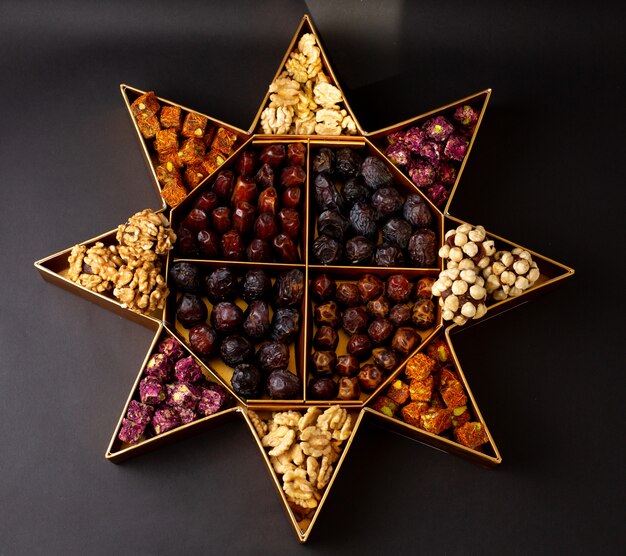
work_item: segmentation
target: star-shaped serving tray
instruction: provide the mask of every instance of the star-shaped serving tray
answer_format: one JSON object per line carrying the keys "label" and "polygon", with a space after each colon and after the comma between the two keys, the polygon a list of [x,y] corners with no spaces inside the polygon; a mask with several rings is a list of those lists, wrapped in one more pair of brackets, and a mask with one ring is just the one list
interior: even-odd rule
{"label": "star-shaped serving tray", "polygon": [[[299,339],[291,353],[291,369],[302,377],[303,390],[301,399],[290,401],[269,400],[244,400],[235,395],[235,406],[132,445],[124,444],[118,439],[118,433],[129,403],[134,396],[148,360],[161,340],[169,336],[178,337],[184,344],[188,337],[186,332],[175,319],[175,296],[171,294],[164,309],[146,316],[126,310],[113,296],[93,292],[69,280],[67,276],[70,248],[35,262],[35,266],[46,279],[152,329],[155,335],[123,410],[106,453],[106,458],[118,462],[212,427],[229,418],[244,419],[252,433],[299,541],[307,540],[363,420],[372,419],[407,437],[487,466],[493,466],[501,463],[501,456],[485,422],[452,346],[451,335],[461,328],[456,325],[445,325],[438,309],[435,326],[422,335],[423,341],[415,353],[426,349],[432,341],[444,339],[451,351],[455,367],[466,390],[474,419],[484,425],[489,442],[477,450],[470,449],[447,437],[435,435],[408,424],[399,418],[385,415],[372,409],[373,402],[403,370],[407,357],[391,375],[372,393],[353,401],[314,401],[307,398],[306,387],[308,375],[306,364],[312,330],[309,292],[305,291],[303,306],[304,322]],[[249,408],[268,418],[273,411],[339,405],[351,412],[355,424],[314,513],[304,518],[293,511],[247,412]],[[269,90],[250,129],[245,131],[208,116],[209,122],[228,129],[237,135],[236,149],[221,168],[230,167],[245,147],[300,141],[307,146],[308,158],[312,149],[323,146],[350,146],[388,161],[384,153],[385,137],[390,133],[407,129],[439,114],[448,114],[460,105],[471,104],[479,113],[479,117],[447,202],[441,210],[425,199],[436,218],[436,229],[441,246],[445,232],[463,222],[449,214],[449,208],[474,142],[491,94],[488,89],[398,124],[370,133],[363,131],[344,97],[344,107],[356,122],[357,134],[350,136],[323,136],[265,135],[258,133],[261,112],[268,102]],[[339,280],[356,280],[366,272],[385,277],[395,273],[403,273],[413,279],[425,276],[436,277],[443,268],[443,261],[438,259],[438,267],[429,269],[365,267],[324,267],[309,263],[308,245],[315,232],[315,218],[310,215],[309,159],[307,158],[307,193],[303,217],[302,265],[192,260],[205,268],[227,265],[236,270],[243,271],[256,265],[273,274],[295,267],[301,267],[308,285],[309,277],[324,271]],[[519,296],[487,305],[489,317],[527,301],[533,296],[555,286],[575,272],[570,268],[526,248],[531,253],[542,274],[534,286]],[[313,33],[321,50],[323,68],[334,84],[340,87],[309,17],[305,14],[277,71],[278,76],[303,33]],[[150,153],[130,110],[130,102],[145,92],[122,84],[121,90],[151,173],[154,186],[161,192]],[[208,365],[198,360],[207,379],[220,383],[231,391],[230,380],[233,371],[222,364]],[[213,178],[211,174],[184,201],[169,214],[172,224],[179,222]],[[389,163],[396,185],[412,193],[419,191],[402,171]],[[115,243],[115,229],[81,243],[88,246],[100,241],[108,244]],[[520,246],[488,231],[498,249],[510,249]],[[180,106],[185,111],[194,111],[164,99],[158,99],[162,105]],[[170,253],[166,262],[166,272],[172,262],[176,260]],[[167,205],[163,202],[162,211],[169,211]]]}

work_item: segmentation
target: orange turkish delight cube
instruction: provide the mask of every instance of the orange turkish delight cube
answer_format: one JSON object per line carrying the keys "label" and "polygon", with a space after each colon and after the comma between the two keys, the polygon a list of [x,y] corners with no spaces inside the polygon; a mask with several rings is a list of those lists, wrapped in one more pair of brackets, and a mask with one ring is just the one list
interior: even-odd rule
{"label": "orange turkish delight cube", "polygon": [[420,427],[428,432],[435,434],[440,434],[444,431],[452,426],[451,411],[452,410],[431,408],[420,415]]}
{"label": "orange turkish delight cube", "polygon": [[161,196],[170,207],[174,207],[181,203],[187,197],[187,191],[183,183],[182,178],[178,177],[169,180],[164,186],[161,192]]}
{"label": "orange turkish delight cube", "polygon": [[372,406],[373,409],[380,412],[389,417],[393,417],[399,406],[400,405],[390,398],[386,396],[379,396],[375,401]]}
{"label": "orange turkish delight cube", "polygon": [[162,185],[166,184],[169,180],[176,178],[180,180],[181,176],[175,165],[171,162],[166,162],[166,163],[159,165],[155,168],[155,172],[158,180]]}
{"label": "orange turkish delight cube", "polygon": [[407,402],[409,398],[409,386],[405,383],[398,379],[393,382],[388,389],[387,393],[387,397],[388,397],[397,403],[401,405]]}
{"label": "orange turkish delight cube", "polygon": [[208,122],[208,118],[200,114],[189,112],[185,118],[182,128],[181,135],[189,138],[194,137],[199,139],[203,137]]}
{"label": "orange turkish delight cube", "polygon": [[216,170],[225,162],[226,158],[221,152],[215,149],[211,149],[205,156],[202,162],[202,167],[207,173],[207,175],[212,173]]}
{"label": "orange turkish delight cube", "polygon": [[216,149],[225,155],[229,155],[232,151],[237,138],[237,134],[221,127],[216,130],[215,136],[212,143],[212,149]]}
{"label": "orange turkish delight cube", "polygon": [[178,152],[178,156],[183,163],[188,165],[201,164],[205,153],[205,146],[202,140],[196,137],[192,137],[185,140]]}
{"label": "orange turkish delight cube", "polygon": [[427,378],[432,372],[435,369],[436,363],[433,359],[422,353],[418,353],[407,361],[405,372],[406,376],[411,379],[423,380]]}
{"label": "orange turkish delight cube", "polygon": [[143,94],[136,99],[130,106],[132,114],[138,119],[156,115],[160,108],[160,105],[156,97],[154,92],[150,91]]}
{"label": "orange turkish delight cube", "polygon": [[411,425],[418,427],[420,426],[420,415],[429,409],[428,403],[424,402],[412,402],[404,406],[401,410],[401,414],[404,421]]}
{"label": "orange turkish delight cube", "polygon": [[145,117],[141,116],[136,119],[139,129],[141,133],[144,138],[149,139],[155,137],[156,133],[161,129],[158,119],[155,115],[149,115]]}
{"label": "orange turkish delight cube", "polygon": [[157,130],[153,146],[157,153],[170,153],[178,151],[178,137],[176,131],[172,128]]}
{"label": "orange turkish delight cube", "polygon": [[163,128],[172,128],[176,131],[180,131],[181,127],[182,119],[182,111],[180,107],[174,106],[163,106],[161,110],[160,117],[160,122]]}
{"label": "orange turkish delight cube", "polygon": [[470,412],[466,406],[461,406],[453,409],[451,419],[452,417],[452,424],[454,428],[457,428],[471,420]]}
{"label": "orange turkish delight cube", "polygon": [[438,362],[443,364],[447,364],[452,362],[452,355],[449,347],[444,340],[437,340],[430,344],[426,349],[427,354]]}
{"label": "orange turkish delight cube", "polygon": [[195,164],[187,167],[184,173],[184,179],[185,183],[190,190],[198,186],[208,175],[204,169],[201,164]]}
{"label": "orange turkish delight cube", "polygon": [[470,448],[474,449],[488,442],[488,437],[484,426],[478,422],[468,422],[454,430],[454,437],[458,443]]}
{"label": "orange turkish delight cube", "polygon": [[410,396],[412,401],[418,401],[429,402],[432,396],[434,384],[434,380],[432,376],[430,376],[423,380],[418,380],[414,379],[410,381],[409,390]]}
{"label": "orange turkish delight cube", "polygon": [[452,409],[457,407],[464,406],[467,404],[468,399],[463,386],[461,382],[457,380],[447,380],[444,385],[443,381],[440,391],[441,395],[447,407]]}

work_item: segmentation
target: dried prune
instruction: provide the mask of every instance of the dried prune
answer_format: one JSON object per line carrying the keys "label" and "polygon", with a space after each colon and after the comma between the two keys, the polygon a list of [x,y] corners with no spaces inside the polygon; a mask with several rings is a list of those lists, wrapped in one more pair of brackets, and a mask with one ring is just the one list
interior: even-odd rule
{"label": "dried prune", "polygon": [[202,291],[202,279],[199,268],[197,266],[187,262],[177,262],[172,265],[169,270],[169,279],[172,281],[175,288],[187,293],[200,294]]}
{"label": "dried prune", "polygon": [[352,335],[347,344],[347,350],[348,354],[352,355],[361,361],[368,359],[371,353],[372,344],[369,336],[362,334]]}
{"label": "dried prune", "polygon": [[261,162],[269,164],[272,168],[278,168],[283,162],[286,156],[286,150],[285,145],[281,144],[275,144],[265,147],[261,153],[260,158]]}
{"label": "dried prune", "polygon": [[273,168],[268,164],[266,163],[261,166],[254,178],[259,187],[260,187],[264,190],[267,188],[274,187],[275,178],[275,174]]}
{"label": "dried prune", "polygon": [[193,208],[187,216],[183,221],[183,226],[195,233],[208,228],[210,223],[207,213],[203,210],[197,208]]}
{"label": "dried prune", "polygon": [[414,266],[423,268],[433,266],[435,262],[437,250],[436,245],[436,234],[431,230],[425,228],[414,233],[410,238],[408,248],[409,255]]}
{"label": "dried prune", "polygon": [[334,163],[335,157],[334,153],[331,149],[327,148],[322,148],[314,155],[312,163],[313,171],[317,173],[323,173],[321,172],[332,173],[334,170]]}
{"label": "dried prune", "polygon": [[350,208],[357,201],[367,202],[370,197],[370,190],[365,185],[362,176],[357,176],[347,180],[344,185],[342,192],[343,197]]}
{"label": "dried prune", "polygon": [[305,286],[304,279],[304,273],[298,269],[294,269],[280,275],[276,281],[275,287],[276,289],[275,298],[275,302],[278,307],[294,307],[299,306],[304,296],[304,290]]}
{"label": "dried prune", "polygon": [[337,210],[325,210],[319,216],[317,222],[317,227],[319,235],[326,235],[336,239],[341,242],[350,225],[346,218]]}
{"label": "dried prune", "polygon": [[359,372],[360,368],[359,360],[355,356],[351,355],[342,355],[338,357],[336,365],[335,370],[339,375],[347,377],[356,375]]}
{"label": "dried prune", "polygon": [[399,327],[410,322],[412,315],[412,309],[413,305],[410,303],[400,303],[402,304],[397,304],[392,307],[389,316],[389,320],[395,325],[393,326]]}
{"label": "dried prune", "polygon": [[247,259],[252,262],[267,262],[271,261],[271,252],[269,243],[263,240],[259,239],[253,239],[246,250]]}
{"label": "dried prune", "polygon": [[374,390],[383,382],[383,375],[380,369],[375,365],[371,364],[367,364],[362,366],[358,375],[359,384],[362,389],[369,392]]}
{"label": "dried prune", "polygon": [[413,286],[405,276],[401,274],[396,274],[388,277],[386,284],[386,293],[388,298],[395,303],[399,303],[407,301],[411,295]]}
{"label": "dried prune", "polygon": [[413,307],[412,316],[412,321],[416,327],[423,330],[432,327],[435,321],[435,307],[433,302],[429,299],[418,299]]}
{"label": "dried prune", "polygon": [[236,206],[244,201],[252,204],[256,204],[259,194],[256,182],[251,177],[239,176],[236,181],[231,198],[231,205]]}
{"label": "dried prune", "polygon": [[364,236],[355,236],[347,241],[345,247],[345,254],[348,261],[354,265],[367,265],[370,263],[375,250],[375,246],[373,242]]}
{"label": "dried prune", "polygon": [[389,349],[384,347],[381,347],[373,349],[372,354],[373,360],[376,365],[384,372],[389,373],[397,367],[398,363],[398,359],[395,353]]}
{"label": "dried prune", "polygon": [[373,344],[379,345],[386,342],[392,335],[395,329],[392,323],[388,319],[382,318],[375,318],[368,327],[367,332]]}
{"label": "dried prune", "polygon": [[180,226],[177,231],[176,250],[179,255],[183,257],[192,257],[197,256],[198,252],[196,242],[196,234],[184,226]]}
{"label": "dried prune", "polygon": [[202,299],[196,295],[188,293],[183,293],[177,301],[176,316],[181,325],[188,329],[199,323],[205,322],[207,317],[208,311],[206,306]]}
{"label": "dried prune", "polygon": [[209,325],[205,323],[200,323],[191,328],[189,335],[189,340],[192,350],[201,357],[206,357],[212,354],[216,351],[218,343],[218,336],[214,329]]}
{"label": "dried prune", "polygon": [[342,400],[352,400],[360,398],[360,391],[359,382],[357,377],[342,377],[339,379],[338,386],[337,399]]}
{"label": "dried prune", "polygon": [[337,354],[333,351],[314,351],[311,357],[311,361],[317,375],[332,375],[334,372],[337,359]]}
{"label": "dried prune", "polygon": [[349,218],[351,226],[354,231],[355,235],[361,235],[366,237],[371,240],[376,241],[378,234],[378,228],[376,222],[374,209],[368,204],[359,200],[353,206],[350,211],[350,216]]}
{"label": "dried prune", "polygon": [[266,373],[270,373],[277,370],[286,370],[289,365],[289,349],[286,344],[278,341],[266,341],[261,344],[256,354],[256,360],[259,367],[262,370]]}
{"label": "dried prune", "polygon": [[268,334],[270,327],[270,317],[269,306],[267,302],[262,300],[255,300],[248,306],[244,314],[243,329],[244,333],[250,338],[256,340],[260,339]]}
{"label": "dried prune", "polygon": [[383,294],[384,290],[384,284],[382,280],[372,274],[365,274],[357,283],[360,298],[363,303],[366,303],[375,298]]}
{"label": "dried prune", "polygon": [[274,217],[270,212],[264,212],[259,215],[254,223],[254,234],[256,238],[270,242],[278,233],[278,226]]}
{"label": "dried prune", "polygon": [[384,243],[393,244],[397,244],[401,249],[405,249],[408,245],[409,240],[412,234],[412,228],[411,224],[402,218],[398,217],[392,217],[382,226],[382,237]]}
{"label": "dried prune", "polygon": [[341,261],[342,251],[341,244],[335,239],[329,236],[322,234],[314,240],[312,248],[312,255],[316,261],[323,265],[336,265]]}
{"label": "dried prune", "polygon": [[333,399],[337,396],[338,390],[337,384],[331,378],[323,377],[311,380],[309,387],[309,394],[312,399],[323,400],[329,400]]}
{"label": "dried prune", "polygon": [[387,187],[391,185],[393,181],[391,173],[383,161],[373,156],[368,156],[363,162],[360,169],[360,174],[363,178],[366,186],[372,190],[376,190],[382,187]]}
{"label": "dried prune", "polygon": [[243,310],[233,303],[224,301],[214,305],[211,315],[211,323],[215,330],[221,333],[229,334],[237,331],[241,327],[243,320]]}
{"label": "dried prune", "polygon": [[406,221],[416,228],[426,228],[431,226],[432,222],[432,215],[428,207],[421,196],[417,194],[413,194],[408,196],[404,204],[403,211],[403,215]]}
{"label": "dried prune", "polygon": [[325,325],[318,328],[313,338],[313,344],[316,349],[324,351],[335,350],[338,344],[338,335],[335,329],[329,326]]}
{"label": "dried prune", "polygon": [[294,209],[284,208],[279,211],[278,217],[282,233],[294,239],[298,237],[300,230],[300,214]]}
{"label": "dried prune", "polygon": [[221,252],[221,239],[219,234],[212,230],[203,230],[197,233],[197,243],[201,254],[209,259],[215,259],[219,257]]}
{"label": "dried prune", "polygon": [[392,340],[391,348],[403,355],[408,355],[418,347],[421,342],[421,338],[417,332],[412,327],[399,327],[396,331]]}
{"label": "dried prune", "polygon": [[375,318],[386,318],[389,314],[390,308],[390,304],[386,297],[380,296],[369,301],[367,305],[366,309],[369,314]]}
{"label": "dried prune", "polygon": [[231,380],[231,384],[235,393],[240,396],[247,398],[253,398],[260,397],[262,388],[263,378],[262,374],[257,367],[249,363],[242,363],[235,367]]}
{"label": "dried prune", "polygon": [[231,208],[223,206],[222,207],[218,207],[211,212],[212,225],[213,229],[218,233],[223,234],[231,229],[232,225]]}
{"label": "dried prune", "polygon": [[311,291],[312,295],[316,301],[326,301],[333,297],[336,291],[336,285],[335,281],[325,274],[321,274],[314,279],[311,285]]}
{"label": "dried prune", "polygon": [[283,168],[281,173],[280,182],[281,186],[285,188],[302,186],[306,181],[306,174],[304,170],[301,166],[290,166]]}
{"label": "dried prune", "polygon": [[260,269],[253,269],[255,270],[250,270],[246,273],[241,285],[242,297],[247,303],[257,300],[265,300],[269,299],[272,287],[271,280],[265,271]]}
{"label": "dried prune", "polygon": [[343,312],[341,324],[344,331],[350,335],[363,333],[366,331],[368,323],[368,315],[363,307],[349,307]]}
{"label": "dried prune", "polygon": [[315,197],[317,206],[320,211],[329,210],[333,210],[331,209],[342,211],[344,206],[344,203],[343,199],[331,177],[325,174],[318,174],[315,178],[314,182],[315,192]]}
{"label": "dried prune", "polygon": [[205,282],[209,300],[214,304],[223,301],[231,301],[235,299],[237,295],[237,286],[238,284],[237,277],[234,271],[226,267],[222,267],[213,271],[206,278]]}
{"label": "dried prune", "polygon": [[304,166],[306,159],[306,154],[307,150],[305,145],[302,143],[290,143],[287,148],[287,157],[289,164],[294,165]]}
{"label": "dried prune", "polygon": [[392,187],[382,187],[373,193],[371,200],[371,204],[375,211],[377,219],[386,219],[399,211],[403,206],[403,200],[398,191]]}
{"label": "dried prune", "polygon": [[296,187],[291,187],[282,191],[281,196],[281,202],[284,207],[291,208],[297,208],[300,204],[302,199],[302,193],[300,188]]}
{"label": "dried prune", "polygon": [[221,171],[217,176],[213,185],[212,190],[222,202],[226,201],[230,201],[233,192],[235,181],[234,173],[231,171]]}
{"label": "dried prune", "polygon": [[361,300],[358,286],[354,283],[348,283],[344,282],[337,285],[336,290],[336,301],[345,306],[351,307],[361,304]]}
{"label": "dried prune", "polygon": [[361,166],[362,158],[356,150],[349,148],[341,148],[336,151],[335,162],[335,169],[338,175],[345,179],[346,179],[356,176]]}
{"label": "dried prune", "polygon": [[315,306],[313,313],[314,319],[317,326],[321,326],[326,325],[335,328],[338,326],[341,320],[341,314],[338,305],[333,301],[328,301],[328,302]]}
{"label": "dried prune", "polygon": [[232,227],[240,234],[246,234],[252,230],[255,220],[255,208],[249,202],[243,202],[238,204],[232,215]]}
{"label": "dried prune", "polygon": [[246,337],[236,334],[225,337],[220,346],[220,356],[224,363],[230,367],[235,367],[240,364],[251,360],[254,355],[254,346]]}
{"label": "dried prune", "polygon": [[300,314],[298,310],[285,308],[278,308],[274,313],[271,323],[271,328],[270,335],[272,339],[285,343],[291,343],[296,337],[300,330]]}
{"label": "dried prune", "polygon": [[400,247],[395,244],[384,244],[377,247],[374,256],[374,265],[384,267],[401,266],[405,263],[404,255]]}
{"label": "dried prune", "polygon": [[222,236],[221,243],[221,249],[224,258],[228,260],[243,260],[245,253],[245,246],[240,234],[234,230],[229,230]]}
{"label": "dried prune", "polygon": [[237,167],[237,173],[246,177],[249,177],[253,175],[257,160],[257,156],[255,151],[251,150],[244,150],[241,154],[237,162],[236,169]]}
{"label": "dried prune", "polygon": [[271,372],[266,381],[266,390],[269,396],[273,399],[293,399],[298,397],[301,395],[302,385],[299,377],[288,371],[279,370]]}
{"label": "dried prune", "polygon": [[212,191],[208,191],[203,193],[195,204],[194,208],[202,210],[207,214],[211,214],[212,211],[219,206],[220,202],[216,194]]}
{"label": "dried prune", "polygon": [[272,248],[278,261],[285,263],[296,263],[300,261],[300,259],[297,248],[293,240],[287,235],[283,233],[279,233],[272,241]]}
{"label": "dried prune", "polygon": [[277,214],[278,208],[278,197],[276,189],[273,187],[269,187],[260,193],[258,201],[258,209],[260,213],[269,213],[273,215]]}

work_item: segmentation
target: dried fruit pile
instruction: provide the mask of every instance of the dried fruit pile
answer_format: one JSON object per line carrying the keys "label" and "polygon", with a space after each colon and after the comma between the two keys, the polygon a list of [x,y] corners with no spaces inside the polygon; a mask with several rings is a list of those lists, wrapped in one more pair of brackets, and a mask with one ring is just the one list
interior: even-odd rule
{"label": "dried fruit pile", "polygon": [[432,267],[436,265],[437,236],[433,229],[435,223],[432,213],[420,195],[410,189],[396,185],[388,167],[381,159],[347,147],[335,149],[323,147],[314,153],[312,161],[314,195],[317,212],[316,225],[317,234],[311,245],[311,260],[323,265],[394,266]]}
{"label": "dried fruit pile", "polygon": [[448,346],[443,339],[430,343],[425,353],[418,353],[407,361],[403,376],[392,382],[385,394],[376,399],[372,408],[390,417],[398,417],[409,424],[433,434],[452,436],[455,441],[474,450],[489,441],[484,427],[479,421],[472,421],[472,415],[467,394],[459,376],[454,367],[453,359]]}
{"label": "dried fruit pile", "polygon": [[[176,309],[176,320],[187,333],[187,339],[192,350],[210,367],[225,365],[232,370],[231,384],[235,393],[244,398],[260,398],[265,393],[275,399],[302,399],[302,382],[296,371],[298,364],[290,354],[290,347],[297,339],[301,328],[304,293],[304,273],[298,269],[279,272],[274,279],[263,269],[255,269],[239,273],[227,267],[201,269],[198,265],[181,261],[173,264],[169,271],[170,283],[177,296]],[[216,364],[216,357],[222,362]]]}
{"label": "dried fruit pile", "polygon": [[142,441],[226,409],[232,405],[233,399],[226,389],[217,383],[206,380],[199,365],[192,356],[185,357],[185,352],[177,339],[168,337],[161,341],[144,368],[144,375],[128,406],[126,415],[122,422],[118,437],[123,443],[136,444]]}
{"label": "dried fruit pile", "polygon": [[390,160],[405,171],[416,186],[420,188],[437,207],[443,207],[456,180],[459,169],[466,155],[470,140],[478,120],[478,112],[469,105],[462,105],[447,116],[441,115],[426,120],[422,125],[389,134],[386,138],[387,144],[385,151]]}
{"label": "dried fruit pile", "polygon": [[301,210],[306,180],[307,149],[303,143],[269,145],[263,148],[249,148],[242,152],[234,163],[234,170],[221,170],[195,203],[194,208],[185,216],[177,230],[178,238],[176,254],[182,257],[197,257],[240,261],[297,263],[303,259],[300,252],[302,224]]}
{"label": "dried fruit pile", "polygon": [[[356,282],[343,281],[337,282],[326,273],[312,278],[310,291],[315,303],[313,307],[313,320],[315,324],[310,362],[309,398],[320,400],[359,400],[361,391],[371,393],[381,385],[385,377],[394,371],[402,361],[418,347],[422,340],[420,333],[433,327],[435,323],[435,306],[432,301],[431,289],[434,279],[425,277],[413,282],[401,274],[390,275],[385,282],[380,278],[371,274],[365,274]],[[338,349],[341,337],[342,349]]]}
{"label": "dried fruit pile", "polygon": [[193,189],[220,166],[233,151],[237,140],[237,135],[227,129],[209,124],[208,117],[195,112],[184,112],[180,107],[172,105],[161,105],[153,92],[147,92],[134,100],[130,106],[131,112],[144,139],[151,142],[147,145],[156,154],[155,173],[162,188],[161,195],[167,204],[173,207],[178,205],[187,195]]}

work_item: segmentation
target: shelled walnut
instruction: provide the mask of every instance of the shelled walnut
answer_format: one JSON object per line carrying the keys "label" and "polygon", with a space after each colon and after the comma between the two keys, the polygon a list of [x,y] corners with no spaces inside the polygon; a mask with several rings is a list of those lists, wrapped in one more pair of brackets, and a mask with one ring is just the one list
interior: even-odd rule
{"label": "shelled walnut", "polygon": [[333,469],[333,465],[339,458],[343,443],[351,436],[353,425],[352,416],[344,409],[334,405],[322,412],[320,408],[310,407],[305,414],[295,411],[274,412],[268,421],[263,421],[254,411],[248,410],[248,414],[260,438],[262,446],[267,449],[271,465],[276,473],[282,476],[282,486],[291,505],[305,511],[316,508],[322,496],[322,490],[329,484]]}

